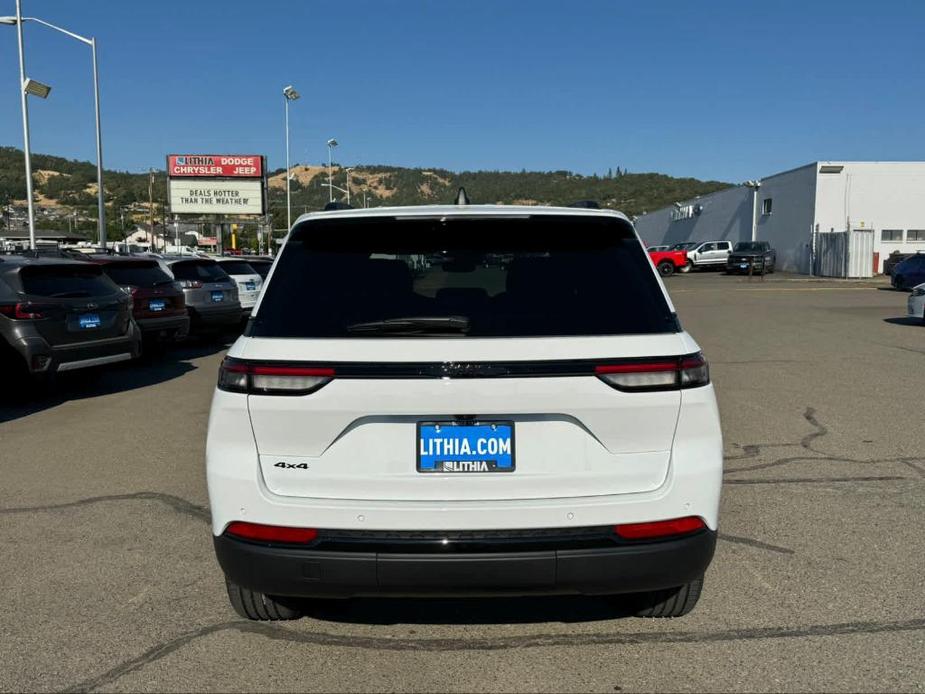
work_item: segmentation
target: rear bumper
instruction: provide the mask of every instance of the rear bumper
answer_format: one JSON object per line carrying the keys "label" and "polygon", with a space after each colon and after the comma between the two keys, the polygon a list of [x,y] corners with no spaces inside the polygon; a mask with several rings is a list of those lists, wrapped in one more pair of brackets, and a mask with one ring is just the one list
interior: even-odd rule
{"label": "rear bumper", "polygon": [[190,320],[189,316],[185,314],[161,317],[136,319],[137,324],[141,330],[143,335],[147,337],[157,335],[170,336],[176,339],[179,339],[186,336],[189,332]]}
{"label": "rear bumper", "polygon": [[24,336],[11,345],[23,358],[30,373],[37,374],[76,370],[137,358],[141,351],[141,333],[133,320],[126,335],[113,338],[100,339],[79,343],[52,346],[43,338],[37,335]]}
{"label": "rear bumper", "polygon": [[[727,272],[731,274],[740,273],[748,273],[750,268],[753,271],[763,271],[765,264],[763,258],[754,258],[735,262],[727,261],[726,266]],[[741,267],[742,265],[746,265],[746,267]]]}
{"label": "rear bumper", "polygon": [[569,594],[612,594],[637,592],[680,586],[703,575],[714,554],[716,532],[706,530],[687,537],[656,542],[584,549],[545,549],[541,551],[508,551],[465,554],[449,553],[337,552],[267,545],[220,536],[214,538],[217,558],[227,578],[238,585],[271,595],[302,597],[406,596]]}
{"label": "rear bumper", "polygon": [[239,324],[242,318],[242,310],[240,304],[236,303],[229,306],[214,307],[187,307],[190,319],[190,324],[192,329],[201,328],[216,328],[236,326]]}

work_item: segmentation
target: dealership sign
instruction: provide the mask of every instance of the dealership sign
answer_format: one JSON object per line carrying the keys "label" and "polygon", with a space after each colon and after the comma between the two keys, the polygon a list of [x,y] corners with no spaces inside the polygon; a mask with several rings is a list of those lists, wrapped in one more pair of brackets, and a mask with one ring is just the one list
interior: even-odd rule
{"label": "dealership sign", "polygon": [[263,177],[263,161],[261,156],[257,155],[168,155],[168,177],[216,177],[259,178]]}
{"label": "dealership sign", "polygon": [[172,214],[240,216],[239,215],[264,215],[266,195],[265,162],[261,155],[217,155],[177,154],[167,156],[170,210]]}
{"label": "dealership sign", "polygon": [[246,180],[171,179],[169,182],[170,212],[176,214],[263,215],[263,183],[262,179]]}

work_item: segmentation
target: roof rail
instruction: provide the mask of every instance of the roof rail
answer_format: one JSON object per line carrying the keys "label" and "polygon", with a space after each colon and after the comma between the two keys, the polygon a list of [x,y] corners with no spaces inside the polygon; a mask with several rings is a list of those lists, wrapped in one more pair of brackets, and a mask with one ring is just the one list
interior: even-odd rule
{"label": "roof rail", "polygon": [[600,205],[597,201],[591,200],[582,200],[571,203],[567,207],[576,208],[597,209],[601,209]]}
{"label": "roof rail", "polygon": [[354,209],[353,206],[345,203],[332,201],[325,204],[323,211],[328,211]]}
{"label": "roof rail", "polygon": [[458,205],[467,205],[471,204],[470,200],[466,192],[464,187],[459,187],[456,197],[453,204]]}

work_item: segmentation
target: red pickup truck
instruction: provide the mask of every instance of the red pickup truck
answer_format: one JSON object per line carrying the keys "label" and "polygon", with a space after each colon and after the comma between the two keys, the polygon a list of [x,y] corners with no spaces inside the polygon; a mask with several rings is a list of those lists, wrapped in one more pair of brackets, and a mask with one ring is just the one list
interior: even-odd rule
{"label": "red pickup truck", "polygon": [[688,262],[686,250],[649,250],[648,253],[651,260],[661,276],[666,277],[680,271],[686,267]]}

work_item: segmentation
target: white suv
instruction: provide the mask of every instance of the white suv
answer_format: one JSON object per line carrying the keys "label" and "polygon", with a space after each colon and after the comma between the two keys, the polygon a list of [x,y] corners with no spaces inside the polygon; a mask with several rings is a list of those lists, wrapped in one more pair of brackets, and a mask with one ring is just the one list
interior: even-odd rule
{"label": "white suv", "polygon": [[215,549],[236,611],[249,619],[287,619],[299,616],[303,598],[382,595],[638,594],[628,602],[640,616],[681,616],[695,605],[714,550],[722,474],[721,431],[714,391],[699,346],[679,325],[674,309],[631,224],[621,213],[590,209],[458,205],[334,211],[301,216],[291,231],[244,333],[222,363],[208,426],[207,471]]}

